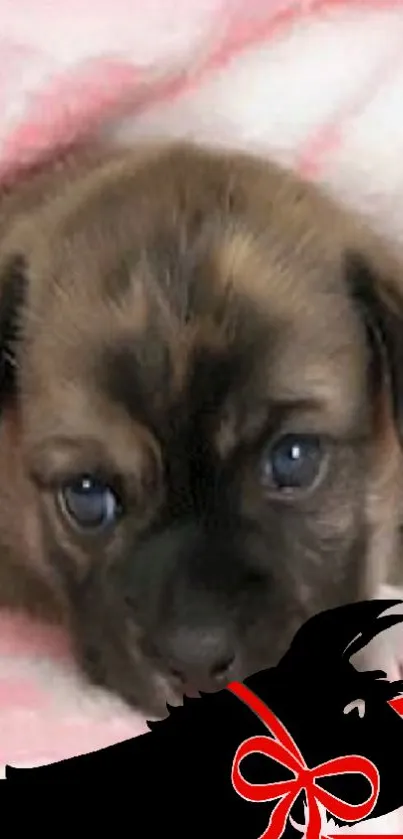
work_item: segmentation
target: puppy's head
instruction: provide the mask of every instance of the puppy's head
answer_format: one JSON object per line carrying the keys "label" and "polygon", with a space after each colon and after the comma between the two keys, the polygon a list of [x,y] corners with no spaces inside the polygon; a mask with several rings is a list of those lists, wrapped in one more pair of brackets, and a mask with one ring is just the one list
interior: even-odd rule
{"label": "puppy's head", "polygon": [[14,227],[3,251],[2,325],[7,393],[0,436],[0,465],[7,459],[8,503],[19,518],[10,544],[64,600],[82,662],[92,678],[119,692],[126,699],[158,713],[183,690],[211,690],[277,662],[298,626],[315,612],[372,594],[377,572],[395,552],[398,510],[399,428],[402,413],[399,362],[402,306],[399,269],[363,232],[314,190],[267,163],[184,147],[174,147],[147,155],[113,154],[65,184]]}

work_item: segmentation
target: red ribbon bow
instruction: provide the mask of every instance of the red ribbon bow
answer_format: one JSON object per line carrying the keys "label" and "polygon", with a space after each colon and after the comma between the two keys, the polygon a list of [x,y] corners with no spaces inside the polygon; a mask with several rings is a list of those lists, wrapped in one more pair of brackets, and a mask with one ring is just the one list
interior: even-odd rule
{"label": "red ribbon bow", "polygon": [[[300,792],[305,791],[308,816],[306,839],[321,839],[321,819],[318,801],[335,817],[347,822],[359,821],[369,816],[376,804],[379,793],[379,772],[373,763],[364,757],[354,755],[332,759],[313,768],[308,767],[294,741],[286,729],[264,702],[243,684],[235,682],[229,685],[229,690],[250,707],[264,723],[274,736],[254,736],[244,741],[237,750],[232,767],[232,783],[237,793],[247,801],[259,803],[271,801],[281,798],[273,810],[267,827],[258,839],[280,839],[284,831],[292,807]],[[290,769],[295,774],[295,779],[274,783],[254,784],[247,781],[240,772],[240,764],[245,757],[255,753],[261,753]],[[317,779],[348,773],[360,774],[366,777],[372,788],[370,796],[361,804],[349,804],[326,791],[316,784]]]}

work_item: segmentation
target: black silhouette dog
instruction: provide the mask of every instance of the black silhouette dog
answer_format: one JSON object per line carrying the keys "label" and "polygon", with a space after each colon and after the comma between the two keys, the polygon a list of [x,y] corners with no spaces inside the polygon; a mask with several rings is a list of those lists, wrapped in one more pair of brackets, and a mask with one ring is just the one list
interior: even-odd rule
{"label": "black silhouette dog", "polygon": [[[312,837],[321,835],[315,798],[323,802],[338,825],[388,814],[403,805],[403,774],[398,764],[403,758],[403,721],[388,702],[403,692],[403,681],[389,682],[382,671],[358,672],[349,659],[383,630],[403,621],[403,614],[380,614],[403,601],[372,601],[336,608],[313,617],[300,629],[278,666],[261,672],[216,694],[205,694],[199,699],[185,699],[182,707],[170,709],[167,719],[149,724],[152,732],[95,753],[30,770],[6,769],[6,780],[105,782],[126,792],[120,799],[139,823],[146,822],[148,836],[158,836],[162,824],[166,835],[191,835],[259,837],[297,837],[296,823],[304,823],[303,806],[307,802]],[[334,763],[317,770],[317,780],[310,771],[329,761]],[[347,766],[333,761],[352,755]],[[242,749],[253,751],[242,759]],[[97,806],[102,809],[102,796],[97,797]],[[250,738],[255,739],[244,747],[242,743]],[[254,786],[245,788],[245,780]],[[261,801],[246,800],[258,796]],[[276,784],[268,790],[265,784]]]}

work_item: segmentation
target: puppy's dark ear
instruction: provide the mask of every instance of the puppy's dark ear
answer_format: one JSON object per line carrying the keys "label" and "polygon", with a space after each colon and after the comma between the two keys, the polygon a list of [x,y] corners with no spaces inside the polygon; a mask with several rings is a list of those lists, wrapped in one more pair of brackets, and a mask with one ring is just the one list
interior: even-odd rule
{"label": "puppy's dark ear", "polygon": [[20,314],[25,297],[26,283],[25,262],[21,256],[10,258],[0,272],[0,412],[5,402],[15,391],[17,371],[16,348],[18,338],[20,322]]}
{"label": "puppy's dark ear", "polygon": [[366,327],[371,353],[371,380],[374,387],[386,389],[390,399],[393,417],[400,442],[403,448],[403,269],[387,256],[383,259],[382,253],[367,255],[352,251],[347,254],[346,266],[349,289]]}

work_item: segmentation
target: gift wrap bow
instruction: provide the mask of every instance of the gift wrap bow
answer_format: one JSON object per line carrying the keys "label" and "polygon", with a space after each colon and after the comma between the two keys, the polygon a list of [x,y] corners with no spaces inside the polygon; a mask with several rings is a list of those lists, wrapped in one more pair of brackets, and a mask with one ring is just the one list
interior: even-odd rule
{"label": "gift wrap bow", "polygon": [[[379,773],[375,765],[366,758],[354,755],[341,757],[327,761],[313,768],[309,768],[297,746],[285,727],[259,697],[243,684],[235,682],[229,685],[229,690],[251,708],[274,736],[259,735],[246,739],[238,748],[234,758],[231,778],[234,789],[245,800],[256,803],[261,803],[280,799],[273,810],[267,827],[258,839],[280,839],[283,833],[293,805],[300,793],[304,791],[306,798],[308,821],[306,827],[306,839],[321,839],[321,819],[319,803],[323,805],[331,815],[345,822],[356,822],[368,817],[376,805],[379,793]],[[367,799],[361,804],[351,804],[341,800],[317,785],[316,781],[322,778],[350,773],[361,774],[369,781],[372,791]],[[296,776],[290,780],[273,783],[250,783],[243,776],[240,769],[240,764],[246,757],[259,752],[288,768]]]}

